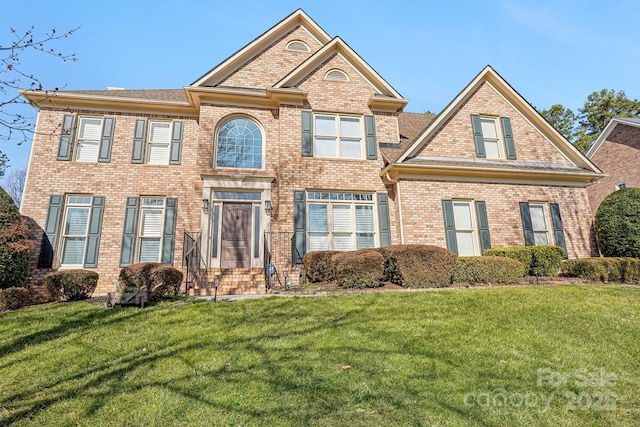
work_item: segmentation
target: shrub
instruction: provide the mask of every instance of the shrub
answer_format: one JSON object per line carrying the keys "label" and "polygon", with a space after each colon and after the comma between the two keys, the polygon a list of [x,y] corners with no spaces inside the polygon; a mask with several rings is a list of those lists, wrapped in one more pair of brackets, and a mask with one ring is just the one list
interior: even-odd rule
{"label": "shrub", "polygon": [[458,257],[456,260],[456,270],[454,276],[454,282],[467,282],[474,283],[478,282],[485,283],[498,283],[505,284],[518,282],[522,276],[521,273],[523,268],[522,263],[514,259],[504,257],[492,256],[472,256],[468,257]]}
{"label": "shrub", "polygon": [[619,281],[631,283],[637,283],[640,279],[640,260],[633,258],[584,258],[586,259],[565,260],[561,266],[561,275],[569,277],[579,277],[588,280],[605,282],[610,281]]}
{"label": "shrub", "polygon": [[539,275],[546,276],[556,276],[559,270],[565,254],[563,247],[548,245],[528,246],[532,252],[532,258],[531,273],[535,274],[536,267]]}
{"label": "shrub", "polygon": [[47,275],[44,279],[44,283],[48,292],[53,299],[60,301],[76,301],[89,298],[94,291],[97,285],[99,276],[96,272],[80,269],[73,269],[71,270],[61,270]]}
{"label": "shrub", "polygon": [[9,310],[14,310],[23,307],[28,304],[29,293],[29,289],[24,287],[10,287],[12,288],[0,289],[0,311]]}
{"label": "shrub", "polygon": [[555,276],[558,272],[564,256],[564,249],[558,246],[546,245],[538,245],[536,246],[525,246],[499,247],[488,249],[484,251],[484,256],[499,256],[514,259],[521,262],[523,266],[521,277],[531,273],[531,275],[538,274],[544,276]]}
{"label": "shrub", "polygon": [[393,245],[377,248],[384,258],[385,280],[404,287],[417,288],[440,287],[446,287],[451,285],[455,268],[456,254],[446,249],[428,245]]}
{"label": "shrub", "polygon": [[18,210],[10,196],[0,187],[0,289],[14,287],[20,287],[25,286],[29,275],[30,251],[33,246],[33,242],[28,239],[26,225],[24,225]]}
{"label": "shrub", "polygon": [[331,260],[334,255],[338,253],[337,251],[316,251],[305,254],[303,261],[305,271],[308,281],[313,283],[324,282],[332,282],[335,278],[334,267]]}
{"label": "shrub", "polygon": [[167,296],[173,296],[178,294],[183,277],[183,273],[174,267],[164,264],[158,263],[147,262],[129,265],[120,271],[119,278],[124,287],[132,287],[142,289],[148,291],[150,300],[158,300]]}
{"label": "shrub", "polygon": [[532,258],[532,253],[528,246],[516,246],[512,247],[497,247],[484,250],[484,256],[497,256],[510,258],[519,261],[522,265],[522,269],[519,277],[523,277],[528,274],[531,268]]}
{"label": "shrub", "polygon": [[601,252],[605,257],[627,257],[640,258],[640,188],[627,188],[612,193],[603,200],[598,209],[595,218],[595,226],[598,245]]}
{"label": "shrub", "polygon": [[331,257],[331,261],[335,274],[335,278],[338,285],[343,288],[371,288],[381,286],[384,273],[384,258],[380,253],[372,249],[366,249],[350,252],[337,252]]}

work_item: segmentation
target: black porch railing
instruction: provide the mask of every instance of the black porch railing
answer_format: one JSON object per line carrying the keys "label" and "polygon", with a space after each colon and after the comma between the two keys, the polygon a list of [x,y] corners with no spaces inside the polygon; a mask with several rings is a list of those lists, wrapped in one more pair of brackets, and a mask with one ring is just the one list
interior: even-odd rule
{"label": "black porch railing", "polygon": [[201,243],[202,231],[185,231],[183,239],[183,247],[182,268],[186,267],[185,288],[185,296],[188,294],[194,283],[198,280],[204,264],[201,251]]}
{"label": "black porch railing", "polygon": [[278,287],[287,287],[287,279],[286,275],[289,268],[298,264],[302,259],[296,248],[295,234],[287,232],[264,232],[264,248],[263,259],[266,290]]}

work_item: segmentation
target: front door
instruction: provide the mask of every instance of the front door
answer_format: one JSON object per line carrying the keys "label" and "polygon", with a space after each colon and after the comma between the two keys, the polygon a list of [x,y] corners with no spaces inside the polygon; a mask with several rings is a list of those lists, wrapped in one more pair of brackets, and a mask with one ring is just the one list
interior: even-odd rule
{"label": "front door", "polygon": [[248,203],[224,203],[222,211],[221,268],[249,268],[251,265],[251,210],[252,205]]}

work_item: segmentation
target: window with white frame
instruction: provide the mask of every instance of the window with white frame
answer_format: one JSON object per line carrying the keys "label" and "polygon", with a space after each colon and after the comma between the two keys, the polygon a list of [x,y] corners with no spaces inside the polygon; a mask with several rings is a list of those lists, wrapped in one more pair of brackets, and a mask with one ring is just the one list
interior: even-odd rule
{"label": "window with white frame", "polygon": [[550,241],[547,213],[546,204],[541,204],[529,203],[529,208],[534,236],[535,245],[546,245],[551,244]]}
{"label": "window with white frame", "polygon": [[162,239],[165,214],[165,199],[158,197],[142,197],[141,203],[138,232],[139,245],[137,258],[139,262],[160,262],[161,258]]}
{"label": "window with white frame", "polygon": [[314,155],[321,157],[363,158],[363,127],[361,117],[355,116],[316,114],[314,117]]}
{"label": "window with white frame", "polygon": [[76,161],[95,162],[98,160],[98,156],[103,122],[102,118],[90,117],[80,117],[77,138],[77,142]]}
{"label": "window with white frame", "polygon": [[482,135],[484,139],[484,143],[486,152],[486,158],[501,158],[500,140],[498,127],[496,118],[485,117],[481,117],[480,121],[482,130]]}
{"label": "window with white frame", "polygon": [[252,169],[261,169],[263,157],[263,133],[257,123],[247,118],[237,117],[226,121],[220,128],[217,135],[216,156],[215,163],[217,167],[241,168]]}
{"label": "window with white frame", "polygon": [[168,164],[169,160],[171,136],[171,122],[159,121],[149,121],[148,138],[147,163],[152,164]]}
{"label": "window with white frame", "polygon": [[474,219],[472,203],[468,201],[453,201],[453,210],[457,247],[459,256],[471,256],[478,255],[478,251],[474,223]]}
{"label": "window with white frame", "polygon": [[328,192],[307,192],[308,225],[308,251],[330,250],[345,251],[375,247],[374,203],[372,194],[363,194]]}
{"label": "window with white frame", "polygon": [[60,263],[64,266],[81,266],[84,262],[85,250],[87,238],[92,198],[91,196],[69,195],[66,201],[62,235]]}

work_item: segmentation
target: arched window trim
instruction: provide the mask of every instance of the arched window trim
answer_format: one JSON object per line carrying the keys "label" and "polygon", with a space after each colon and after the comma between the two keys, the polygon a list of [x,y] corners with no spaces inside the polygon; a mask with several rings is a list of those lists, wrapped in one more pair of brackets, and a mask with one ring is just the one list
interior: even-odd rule
{"label": "arched window trim", "polygon": [[[298,52],[304,52],[308,53],[311,51],[309,47],[306,43],[301,40],[293,40],[289,42],[288,42],[285,48],[285,50],[293,51]],[[304,49],[294,48],[293,45],[300,45],[305,48]]]}
{"label": "arched window trim", "polygon": [[325,75],[324,79],[326,80],[342,82],[346,82],[350,81],[348,76],[343,70],[335,68],[328,71]]}
{"label": "arched window trim", "polygon": [[[253,117],[241,114],[235,114],[224,117],[220,120],[216,128],[214,138],[213,168],[255,170],[264,170],[265,167],[266,133],[263,127],[259,121]],[[218,166],[218,158],[220,137],[220,133],[224,126],[224,125],[233,120],[237,120],[238,119],[243,119],[255,124],[261,136],[261,160],[259,168],[249,167],[223,166]]]}

